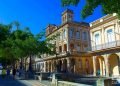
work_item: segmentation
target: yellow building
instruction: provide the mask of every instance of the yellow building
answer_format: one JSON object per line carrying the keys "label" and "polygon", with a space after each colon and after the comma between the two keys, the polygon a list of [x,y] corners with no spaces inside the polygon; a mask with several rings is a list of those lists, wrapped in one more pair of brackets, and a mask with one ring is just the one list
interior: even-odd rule
{"label": "yellow building", "polygon": [[120,73],[120,61],[120,22],[118,19],[116,14],[115,13],[113,14],[107,15],[99,19],[94,21],[89,24],[84,22],[77,22],[73,20],[73,18],[74,14],[72,10],[66,9],[62,14],[62,23],[60,26],[52,25],[50,23],[46,29],[46,37],[48,38],[53,36],[57,34],[59,34],[59,35],[55,40],[51,40],[50,43],[52,43],[56,45],[56,49],[55,49],[57,53],[56,55],[42,55],[42,58],[36,60],[35,69],[36,67],[37,72],[56,72],[73,73],[81,75],[86,75],[103,76],[110,77],[110,76],[114,77],[118,77]]}
{"label": "yellow building", "polygon": [[91,43],[91,50],[90,52],[93,57],[93,61],[94,75],[95,75],[99,72],[101,76],[111,76],[115,77],[119,76],[120,69],[118,68],[120,68],[119,63],[120,65],[120,47],[119,49],[120,43],[120,21],[118,19],[116,14],[115,13],[113,14],[107,15],[97,20],[90,23],[90,27]]}
{"label": "yellow building", "polygon": [[47,55],[42,55],[42,59],[37,60],[36,63],[36,68],[38,72],[53,72],[57,71],[58,72],[62,72],[66,73],[66,72],[84,75],[89,74],[93,74],[93,66],[92,57],[87,56],[89,55],[84,54],[90,46],[90,33],[89,35],[90,28],[88,23],[82,22],[77,22],[73,20],[73,18],[74,14],[72,10],[66,9],[62,14],[62,24],[60,26],[52,25],[51,24],[47,26],[46,31],[46,38],[52,37],[53,36],[57,34],[59,34],[55,40],[51,40],[50,43],[52,43],[56,45],[56,49],[57,55],[51,55],[53,56]]}

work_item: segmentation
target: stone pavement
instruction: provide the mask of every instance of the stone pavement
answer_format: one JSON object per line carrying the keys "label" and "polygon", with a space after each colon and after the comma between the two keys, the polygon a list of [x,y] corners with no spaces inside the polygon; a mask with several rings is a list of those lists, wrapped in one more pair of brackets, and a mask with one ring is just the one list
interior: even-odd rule
{"label": "stone pavement", "polygon": [[0,86],[45,86],[38,81],[36,80],[26,80],[14,79],[11,77],[7,78],[7,77],[3,79],[0,75]]}

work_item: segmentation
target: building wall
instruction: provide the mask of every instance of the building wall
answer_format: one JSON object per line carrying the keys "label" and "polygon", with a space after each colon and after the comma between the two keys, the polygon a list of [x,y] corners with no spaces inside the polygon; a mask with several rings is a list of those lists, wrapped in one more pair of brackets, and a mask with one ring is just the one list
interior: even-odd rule
{"label": "building wall", "polygon": [[[100,19],[92,23],[91,24],[91,28],[90,32],[91,38],[91,42],[92,50],[96,49],[97,50],[101,50],[102,49],[102,45],[107,44],[109,45],[106,45],[106,48],[109,47],[115,46],[113,45],[115,44],[111,42],[113,42],[119,40],[120,40],[120,33],[119,35],[120,31],[119,29],[120,29],[119,21],[115,15],[112,15],[110,16],[106,19],[107,16]],[[110,33],[110,28],[112,31],[112,33]],[[99,33],[99,37],[94,37],[98,35]],[[112,43],[111,45],[109,44],[107,43]],[[107,32],[109,29],[109,33]],[[95,23],[97,24],[94,24]],[[94,47],[95,46],[97,47]]]}
{"label": "building wall", "polygon": [[76,73],[80,75],[92,75],[93,73],[93,63],[92,60],[93,62],[92,57],[87,58],[89,57],[79,57],[81,58],[77,57],[76,56],[76,61],[75,65]]}
{"label": "building wall", "polygon": [[[65,25],[61,25],[60,27],[56,27],[56,26],[53,28],[52,29],[53,32],[46,37],[49,38],[57,34],[61,34],[58,36],[57,36],[55,40],[51,40],[50,43],[56,43],[56,50],[61,56],[62,57],[52,58],[50,56],[46,56],[42,59],[47,58],[41,62],[42,67],[36,66],[38,67],[37,69],[42,68],[40,69],[44,71],[42,72],[53,72],[57,70],[55,65],[59,65],[61,71],[64,71],[64,69],[69,72],[81,75],[88,75],[111,76],[119,76],[120,66],[120,52],[118,48],[120,45],[120,23],[116,15],[115,14],[111,14],[106,16],[105,16],[95,21],[90,23],[90,29],[88,26],[80,25],[72,23],[66,23]],[[78,53],[71,56],[65,56],[64,58],[62,53],[67,52],[72,52],[76,51]],[[83,34],[85,30],[87,33],[87,38],[85,41],[83,38]],[[77,31],[81,32],[80,33],[80,39],[76,38]],[[88,48],[92,50],[89,52]],[[61,47],[61,53],[60,50],[60,45]],[[71,33],[73,34],[71,38]],[[49,31],[49,29],[46,30]],[[63,32],[66,31],[66,33]],[[63,35],[66,34],[66,36]],[[67,49],[65,49],[66,46]],[[39,63],[38,61],[37,65]],[[83,53],[80,52],[85,52]],[[76,54],[81,54],[79,55]],[[72,33],[71,31],[72,29]]]}
{"label": "building wall", "polygon": [[[91,26],[90,32],[91,38],[92,42],[91,40],[91,44],[92,50],[90,51],[94,52],[92,56],[93,56],[93,63],[94,75],[97,76],[95,75],[108,76],[112,76],[114,77],[119,76],[120,72],[119,74],[120,66],[119,64],[120,60],[119,61],[120,56],[119,54],[120,52],[118,48],[119,45],[120,47],[119,41],[120,43],[120,26],[119,19],[118,19],[116,14],[111,14],[106,16],[105,16],[95,21],[90,24]],[[98,35],[99,33],[99,37]],[[99,73],[101,74],[98,74]]]}

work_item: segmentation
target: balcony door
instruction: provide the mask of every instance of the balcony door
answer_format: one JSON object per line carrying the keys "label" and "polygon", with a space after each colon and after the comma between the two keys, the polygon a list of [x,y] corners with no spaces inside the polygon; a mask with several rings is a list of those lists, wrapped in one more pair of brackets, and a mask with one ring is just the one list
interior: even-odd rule
{"label": "balcony door", "polygon": [[100,39],[100,35],[101,34],[97,33],[95,35],[95,49],[99,50],[100,48],[101,50],[100,42],[101,44]]}
{"label": "balcony door", "polygon": [[115,37],[113,31],[113,29],[108,29],[107,32],[107,44],[108,46],[106,47],[114,47],[115,46],[115,42],[113,41],[115,41]]}

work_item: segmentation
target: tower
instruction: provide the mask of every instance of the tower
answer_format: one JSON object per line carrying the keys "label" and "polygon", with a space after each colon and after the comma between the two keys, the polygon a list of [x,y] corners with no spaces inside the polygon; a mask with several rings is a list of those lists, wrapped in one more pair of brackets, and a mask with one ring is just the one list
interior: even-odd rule
{"label": "tower", "polygon": [[73,21],[73,14],[74,14],[72,10],[68,9],[66,10],[62,13],[62,24],[66,23],[67,22]]}

